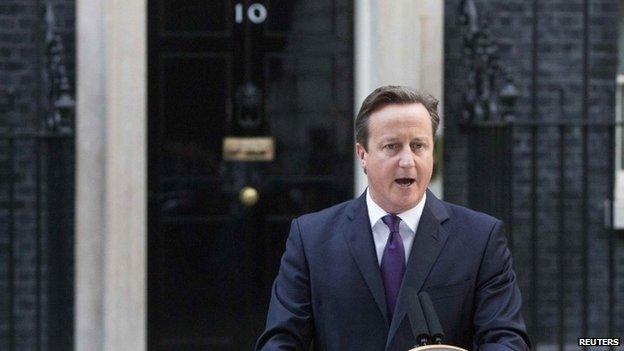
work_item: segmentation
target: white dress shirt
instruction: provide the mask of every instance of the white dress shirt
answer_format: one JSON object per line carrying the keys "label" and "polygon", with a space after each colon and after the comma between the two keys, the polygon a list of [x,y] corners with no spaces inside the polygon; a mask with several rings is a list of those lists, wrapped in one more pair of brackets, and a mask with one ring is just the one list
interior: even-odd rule
{"label": "white dress shirt", "polygon": [[[381,265],[382,256],[390,233],[388,226],[382,221],[382,217],[388,214],[379,205],[375,203],[367,189],[366,198],[369,218],[376,250],[379,265]],[[399,228],[400,235],[402,239],[405,253],[406,263],[409,257],[417,228],[423,211],[426,198],[426,191],[420,202],[414,207],[397,215],[401,220]]]}

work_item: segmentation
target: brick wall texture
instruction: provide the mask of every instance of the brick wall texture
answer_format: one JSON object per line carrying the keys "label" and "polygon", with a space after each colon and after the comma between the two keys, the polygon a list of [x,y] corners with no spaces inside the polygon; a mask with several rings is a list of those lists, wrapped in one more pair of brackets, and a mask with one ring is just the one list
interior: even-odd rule
{"label": "brick wall texture", "polygon": [[[520,94],[516,103],[515,116],[518,121],[569,121],[571,126],[514,127],[512,145],[512,198],[511,237],[514,262],[524,300],[524,315],[535,343],[539,346],[558,344],[561,334],[566,345],[576,345],[578,337],[601,335],[618,337],[624,330],[623,272],[624,241],[620,235],[605,228],[603,206],[612,193],[612,126],[581,126],[574,121],[611,122],[615,119],[615,80],[618,61],[617,55],[619,4],[618,0],[597,0],[586,3],[582,0],[477,0],[476,4],[480,18],[486,21],[499,46],[501,63],[514,80]],[[463,92],[466,87],[466,72],[462,58],[462,30],[458,22],[459,0],[446,0],[445,5],[445,129],[444,176],[445,198],[449,201],[469,206],[468,159],[468,132],[458,126]],[[583,328],[583,305],[586,309],[588,331]],[[588,141],[584,156],[584,137]]]}
{"label": "brick wall texture", "polygon": [[[66,57],[71,79],[73,83],[75,17],[73,0],[1,0],[0,5],[0,95],[8,89],[13,89],[15,98],[12,106],[0,106],[0,350],[8,350],[12,339],[14,350],[58,349],[50,346],[57,341],[52,331],[58,326],[49,326],[49,290],[56,284],[50,281],[49,264],[50,260],[48,223],[47,172],[46,156],[53,146],[43,139],[39,145],[35,138],[17,138],[11,143],[6,136],[18,132],[34,132],[40,128],[48,105],[44,80],[42,74],[45,68],[44,15],[46,5],[50,4],[56,16],[55,31],[60,34],[68,53]],[[36,249],[39,236],[42,250]],[[38,173],[43,182],[37,183]],[[9,327],[12,315],[13,327]],[[42,164],[38,172],[39,160]],[[10,202],[12,192],[14,202]],[[71,290],[63,293],[71,295]],[[11,250],[13,258],[10,263]]]}

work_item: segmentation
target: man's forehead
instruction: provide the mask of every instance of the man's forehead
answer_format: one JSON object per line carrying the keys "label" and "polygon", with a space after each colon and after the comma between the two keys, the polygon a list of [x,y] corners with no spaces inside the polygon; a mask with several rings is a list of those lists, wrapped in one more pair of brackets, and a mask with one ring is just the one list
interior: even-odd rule
{"label": "man's forehead", "polygon": [[411,104],[396,104],[388,105],[374,112],[370,116],[369,123],[375,124],[398,123],[405,124],[431,122],[431,117],[428,110],[420,103],[413,103]]}
{"label": "man's forehead", "polygon": [[431,138],[429,137],[431,136],[424,132],[414,133],[408,133],[404,131],[402,131],[397,133],[393,133],[389,132],[380,134],[379,136],[381,139],[396,140],[402,139],[419,140],[425,140]]}
{"label": "man's forehead", "polygon": [[377,130],[378,133],[382,133],[390,128],[405,129],[413,130],[414,129],[432,129],[432,122],[429,113],[423,107],[423,110],[415,110],[406,108],[401,110],[387,110],[381,111],[377,114],[372,114],[369,123],[369,128]]}
{"label": "man's forehead", "polygon": [[389,133],[383,133],[378,136],[378,139],[382,141],[404,141],[406,138],[410,141],[419,141],[424,142],[432,140],[431,135],[424,133],[420,133],[416,135],[406,135],[406,133],[395,133],[397,134]]}

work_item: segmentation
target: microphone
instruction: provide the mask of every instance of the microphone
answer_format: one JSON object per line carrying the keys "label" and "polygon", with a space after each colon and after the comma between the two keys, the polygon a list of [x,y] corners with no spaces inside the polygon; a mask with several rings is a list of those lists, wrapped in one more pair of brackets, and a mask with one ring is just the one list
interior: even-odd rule
{"label": "microphone", "polygon": [[440,324],[439,319],[435,310],[433,304],[429,295],[427,292],[421,292],[418,296],[429,330],[431,334],[431,339],[434,344],[442,344],[444,336],[442,328]]}
{"label": "microphone", "polygon": [[430,344],[430,338],[429,331],[421,303],[419,299],[416,291],[407,295],[410,296],[408,308],[408,316],[413,335],[415,336],[417,342],[416,346],[424,346]]}

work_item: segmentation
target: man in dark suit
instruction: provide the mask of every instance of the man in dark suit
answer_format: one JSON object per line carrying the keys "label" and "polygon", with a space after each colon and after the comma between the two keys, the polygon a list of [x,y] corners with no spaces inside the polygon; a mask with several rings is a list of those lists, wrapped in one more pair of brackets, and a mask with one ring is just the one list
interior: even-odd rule
{"label": "man in dark suit", "polygon": [[446,336],[445,343],[473,350],[529,350],[529,341],[520,312],[521,298],[501,222],[493,217],[438,200],[427,188],[432,176],[434,137],[439,121],[437,109],[438,101],[429,95],[405,87],[385,86],[374,91],[364,101],[355,122],[357,155],[368,180],[368,190],[358,198],[315,213],[304,215],[293,221],[278,275],[273,286],[266,327],[257,344],[257,350],[308,350],[311,341],[317,350],[408,350],[416,344],[409,320],[410,301],[421,291],[429,292]]}

